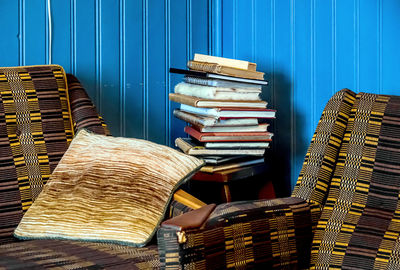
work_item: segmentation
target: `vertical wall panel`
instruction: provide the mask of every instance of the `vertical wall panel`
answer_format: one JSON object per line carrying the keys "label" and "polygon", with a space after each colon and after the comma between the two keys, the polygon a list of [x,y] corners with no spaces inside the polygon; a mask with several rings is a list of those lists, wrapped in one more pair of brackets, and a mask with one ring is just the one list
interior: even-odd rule
{"label": "vertical wall panel", "polygon": [[19,28],[20,24],[19,1],[5,1],[1,4],[1,8],[5,10],[10,14],[12,14],[15,16],[9,17],[4,15],[0,16],[0,25],[4,26],[7,25],[7,27],[3,27],[0,40],[0,52],[1,66],[15,66],[19,65],[19,46],[20,48],[19,39],[20,35]]}
{"label": "vertical wall panel", "polygon": [[[63,65],[67,71],[75,73],[85,86],[115,135],[144,138],[172,146],[176,137],[186,136],[183,131],[185,123],[172,117],[172,112],[179,104],[169,102],[167,97],[175,85],[182,80],[182,76],[168,73],[169,67],[185,68],[187,60],[192,57],[194,52],[210,53],[213,49],[215,54],[257,62],[259,70],[265,72],[269,85],[263,89],[262,97],[269,102],[269,107],[278,109],[277,119],[271,122],[271,129],[275,134],[268,156],[276,163],[272,177],[285,182],[287,195],[296,181],[305,152],[324,106],[332,93],[345,87],[358,91],[388,94],[400,94],[400,38],[398,34],[400,5],[397,0],[374,1],[352,0],[306,0],[140,0],[136,1],[120,0],[92,0],[88,1],[66,0],[52,0],[53,46],[53,62]],[[48,60],[48,30],[46,10],[47,0],[14,0],[0,2],[2,33],[0,41],[0,66],[45,64]]]}
{"label": "vertical wall panel", "polygon": [[25,60],[25,65],[47,64],[47,44],[46,39],[47,35],[46,30],[46,1],[42,0],[24,0],[25,30],[24,36]]}
{"label": "vertical wall panel", "polygon": [[400,95],[400,87],[399,83],[400,73],[400,34],[399,36],[400,22],[399,18],[400,10],[400,2],[395,0],[384,0],[386,1],[381,1],[382,5],[381,23],[382,23],[381,37],[382,55],[382,68],[381,72],[382,80],[382,93]]}
{"label": "vertical wall panel", "polygon": [[100,42],[100,71],[101,75],[100,86],[101,90],[100,103],[101,113],[106,120],[111,123],[110,128],[113,135],[120,135],[120,81],[119,83],[120,73],[119,49],[120,45],[119,30],[119,5],[117,1],[101,0],[100,25],[101,29]]}
{"label": "vertical wall panel", "polygon": [[[360,78],[359,90],[367,92],[376,91],[379,89],[379,72],[379,1],[360,1],[359,14],[359,80]],[[370,75],[374,73],[374,77]]]}
{"label": "vertical wall panel", "polygon": [[294,17],[293,21],[294,25],[293,33],[294,37],[293,43],[294,49],[293,61],[294,67],[293,87],[295,90],[293,94],[294,111],[293,114],[293,130],[294,144],[292,166],[292,180],[296,179],[301,168],[305,153],[309,142],[314,130],[313,127],[314,123],[310,114],[313,109],[312,101],[315,96],[312,77],[312,70],[313,64],[310,62],[314,59],[312,50],[313,46],[312,42],[314,37],[311,32],[313,24],[314,7],[312,1],[294,1]]}
{"label": "vertical wall panel", "polygon": [[152,18],[149,22],[148,34],[149,38],[148,43],[148,63],[149,67],[148,80],[148,139],[160,143],[166,144],[166,124],[165,117],[160,117],[165,114],[165,110],[166,98],[164,92],[166,89],[166,78],[165,71],[166,67],[165,50],[165,29],[164,25],[165,21],[165,2],[157,0],[149,0],[148,18]]}
{"label": "vertical wall panel", "polygon": [[293,110],[292,103],[292,67],[292,38],[292,1],[285,1],[275,0],[273,12],[274,12],[274,48],[274,74],[273,78],[274,82],[274,107],[277,111],[277,119],[272,121],[275,128],[275,134],[273,138],[273,142],[276,150],[273,154],[274,170],[273,175],[281,181],[284,189],[289,189],[291,170],[290,166],[291,160],[292,132],[287,132],[292,130],[292,114]]}
{"label": "vertical wall panel", "polygon": [[[180,68],[186,68],[186,64],[188,57],[189,52],[187,46],[186,46],[189,33],[187,28],[186,21],[186,16],[185,16],[187,8],[187,0],[171,0],[170,13],[171,20],[170,27],[170,66]],[[178,137],[187,137],[183,131],[185,124],[183,121],[173,118],[172,113],[173,110],[179,107],[179,104],[174,102],[170,102],[171,134],[172,146],[174,140]],[[169,89],[172,93],[174,86],[182,80],[183,76],[176,74],[170,74]]]}
{"label": "vertical wall panel", "polygon": [[[72,64],[73,56],[72,52],[76,48],[74,43],[75,39],[75,16],[71,16],[71,12],[73,14],[75,1],[71,0],[72,1],[53,1],[51,6],[52,16],[52,63],[62,65],[67,73],[73,73],[73,62]],[[67,53],[58,53],[60,52],[69,52]]]}
{"label": "vertical wall panel", "polygon": [[[95,1],[76,1],[75,12],[75,25],[75,34],[73,48],[75,51],[76,68],[75,73],[79,75],[79,79],[84,86],[91,98],[95,101],[97,97],[96,70],[96,35],[95,31],[96,27],[96,5]],[[56,63],[57,58],[60,53],[53,47],[53,57],[55,57],[53,61]],[[57,39],[53,36],[53,43]],[[71,44],[66,42],[65,47]],[[59,36],[63,35],[62,31],[61,33],[58,33]],[[68,51],[67,47],[64,51]],[[65,57],[69,57],[68,53]],[[53,11],[54,9],[54,3],[53,5]],[[70,59],[74,59],[71,56]],[[58,20],[54,22],[58,22]]]}
{"label": "vertical wall panel", "polygon": [[356,19],[356,15],[354,2],[358,0],[336,0],[336,16],[335,20],[336,26],[335,38],[336,44],[335,54],[336,68],[335,72],[336,76],[336,80],[335,84],[338,89],[347,88],[356,90],[356,74],[358,67],[356,67],[356,42],[355,38],[356,24],[355,26]]}
{"label": "vertical wall panel", "polygon": [[[335,18],[335,2],[338,0],[333,0],[333,4],[329,4],[317,0],[313,0],[311,5],[312,13],[312,61],[312,84],[313,106],[311,121],[312,130],[315,130],[318,120],[327,101],[336,89],[334,84],[336,60],[334,51],[336,39],[334,22]],[[350,41],[342,42],[347,45],[352,45]],[[343,29],[336,30],[341,33]],[[347,47],[342,50],[346,52]],[[340,70],[339,74],[343,74]]]}
{"label": "vertical wall panel", "polygon": [[129,137],[144,138],[144,112],[143,108],[144,84],[143,75],[145,71],[143,68],[144,56],[145,49],[143,47],[143,19],[145,15],[142,11],[144,5],[143,1],[126,1],[125,16],[125,41],[125,60],[126,101],[125,112],[126,124],[125,129],[126,133],[125,135]]}

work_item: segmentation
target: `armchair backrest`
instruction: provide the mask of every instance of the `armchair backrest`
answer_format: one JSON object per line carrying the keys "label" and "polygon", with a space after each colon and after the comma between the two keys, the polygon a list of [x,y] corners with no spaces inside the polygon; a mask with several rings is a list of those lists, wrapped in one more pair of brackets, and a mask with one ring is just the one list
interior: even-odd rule
{"label": "armchair backrest", "polygon": [[95,132],[104,134],[108,132],[103,121],[97,114],[94,107],[89,98],[79,83],[73,76],[69,76],[69,83],[62,67],[55,65],[6,68],[0,68],[0,222],[0,243],[9,241],[15,228],[25,212],[37,197],[69,145],[77,129],[85,127]]}
{"label": "armchair backrest", "polygon": [[331,181],[338,157],[339,151],[343,141],[345,132],[353,105],[355,101],[355,93],[348,89],[343,89],[331,97],[324,109],[321,116],[307,152],[297,183],[291,196],[301,198],[307,201],[311,204],[322,209],[325,203]]}
{"label": "armchair backrest", "polygon": [[315,234],[311,254],[311,268],[325,269],[332,268],[383,269],[400,269],[400,151],[400,97],[360,93],[356,97],[349,119],[326,201]]}
{"label": "armchair backrest", "polygon": [[306,200],[314,207],[318,206],[322,211],[320,218],[317,210],[313,220],[318,222],[316,226],[311,251],[311,269],[400,269],[400,97],[362,93],[356,95],[349,90],[345,89],[335,94],[329,101],[321,117],[307,153],[298,181],[292,195]]}

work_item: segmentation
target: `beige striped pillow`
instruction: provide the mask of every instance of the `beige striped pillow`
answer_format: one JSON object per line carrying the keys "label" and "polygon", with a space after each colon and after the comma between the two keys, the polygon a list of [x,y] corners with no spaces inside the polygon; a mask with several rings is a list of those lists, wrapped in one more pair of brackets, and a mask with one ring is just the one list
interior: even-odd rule
{"label": "beige striped pillow", "polygon": [[203,165],[203,161],[191,156],[183,154],[169,147],[138,139],[110,137],[90,133],[82,129],[76,136],[39,196],[24,216],[14,233],[17,238],[24,239],[72,239],[90,241],[111,242],[139,246],[145,245],[153,236],[165,213],[173,192]]}

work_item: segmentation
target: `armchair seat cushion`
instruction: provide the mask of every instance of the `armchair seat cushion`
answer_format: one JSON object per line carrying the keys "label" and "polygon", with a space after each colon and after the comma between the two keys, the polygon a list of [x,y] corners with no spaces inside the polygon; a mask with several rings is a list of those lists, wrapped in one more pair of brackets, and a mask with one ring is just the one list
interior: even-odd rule
{"label": "armchair seat cushion", "polygon": [[0,268],[5,270],[10,269],[102,269],[159,269],[159,258],[156,244],[141,248],[111,244],[97,243],[74,241],[52,240],[33,240],[27,241],[17,242],[0,246]]}

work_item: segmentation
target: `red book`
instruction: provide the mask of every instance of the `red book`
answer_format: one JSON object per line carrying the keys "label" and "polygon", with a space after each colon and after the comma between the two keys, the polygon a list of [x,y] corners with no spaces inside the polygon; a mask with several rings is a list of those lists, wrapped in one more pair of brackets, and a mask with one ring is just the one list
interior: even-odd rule
{"label": "red book", "polygon": [[200,132],[192,127],[186,126],[184,130],[185,132],[196,139],[201,142],[220,142],[243,141],[271,141],[273,134],[269,132],[234,132],[230,133],[222,132]]}

